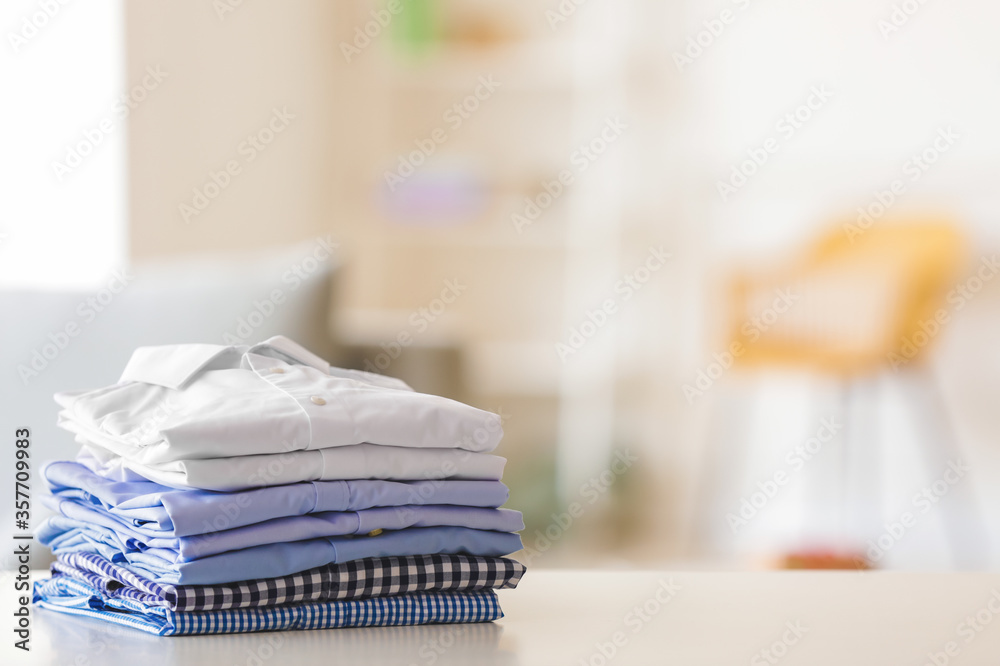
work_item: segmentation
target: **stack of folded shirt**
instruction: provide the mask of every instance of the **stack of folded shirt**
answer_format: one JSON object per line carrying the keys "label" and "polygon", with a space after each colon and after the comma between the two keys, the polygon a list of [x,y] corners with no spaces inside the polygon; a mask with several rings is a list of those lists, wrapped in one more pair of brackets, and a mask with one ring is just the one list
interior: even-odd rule
{"label": "stack of folded shirt", "polygon": [[56,514],[40,526],[37,537],[58,555],[50,579],[35,584],[35,603],[62,612],[96,616],[163,635],[485,621],[502,617],[493,589],[516,586],[525,567],[503,557],[520,549],[521,514],[501,507],[509,493],[500,481],[504,460],[489,454],[503,436],[498,416],[443,398],[417,393],[399,381],[364,372],[337,369],[280,335],[252,347],[182,345],[136,349],[118,384],[97,390],[57,395],[61,423],[84,446],[76,461],[51,462],[43,471],[51,495],[44,501]]}

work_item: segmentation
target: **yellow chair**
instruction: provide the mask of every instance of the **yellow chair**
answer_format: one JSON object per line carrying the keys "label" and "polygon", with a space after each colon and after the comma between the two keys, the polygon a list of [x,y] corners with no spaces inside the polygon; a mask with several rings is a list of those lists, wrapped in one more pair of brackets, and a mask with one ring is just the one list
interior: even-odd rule
{"label": "yellow chair", "polygon": [[[751,370],[770,368],[800,369],[833,377],[841,383],[845,431],[833,444],[840,447],[844,471],[850,467],[848,456],[866,455],[863,438],[872,434],[848,418],[860,397],[858,386],[894,371],[903,375],[908,386],[922,385],[909,396],[916,405],[915,416],[923,419],[927,461],[937,475],[954,452],[954,436],[938,386],[925,361],[934,342],[947,325],[946,296],[967,261],[964,238],[954,225],[940,218],[880,222],[851,238],[839,224],[800,258],[776,270],[735,275],[728,287],[728,349],[733,351],[733,367]],[[857,548],[858,538],[852,544],[832,544],[817,551],[787,553],[779,559],[781,567],[847,568],[872,566]],[[951,546],[959,566],[971,565],[977,549],[961,546],[964,535],[951,520]],[[847,501],[847,480],[841,479],[844,505]],[[882,486],[879,479],[868,479],[868,485]]]}
{"label": "yellow chair", "polygon": [[[739,366],[800,367],[847,377],[880,371],[888,365],[905,365],[923,360],[932,340],[916,347],[916,354],[911,354],[906,342],[923,342],[936,312],[945,306],[945,297],[964,263],[964,240],[955,227],[944,221],[930,220],[905,223],[882,223],[849,240],[839,225],[800,260],[768,275],[746,274],[734,277],[730,290],[730,340],[746,350],[735,359]],[[788,312],[756,325],[780,290],[786,290],[796,300]]]}

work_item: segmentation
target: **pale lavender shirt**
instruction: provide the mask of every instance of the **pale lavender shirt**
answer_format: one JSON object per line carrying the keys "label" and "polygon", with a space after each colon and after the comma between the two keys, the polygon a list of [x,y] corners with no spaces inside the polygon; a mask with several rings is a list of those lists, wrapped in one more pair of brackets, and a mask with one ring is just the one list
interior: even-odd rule
{"label": "pale lavender shirt", "polygon": [[196,490],[180,490],[145,480],[116,481],[102,477],[80,463],[69,461],[56,461],[45,466],[42,472],[50,491],[59,499],[73,499],[100,507],[148,536],[165,536],[178,537],[217,532],[280,518],[330,511],[358,511],[380,507],[424,505],[447,505],[488,508],[496,508],[505,503],[509,494],[506,486],[499,481],[433,480],[404,482],[379,480],[322,481],[265,487],[230,493]]}

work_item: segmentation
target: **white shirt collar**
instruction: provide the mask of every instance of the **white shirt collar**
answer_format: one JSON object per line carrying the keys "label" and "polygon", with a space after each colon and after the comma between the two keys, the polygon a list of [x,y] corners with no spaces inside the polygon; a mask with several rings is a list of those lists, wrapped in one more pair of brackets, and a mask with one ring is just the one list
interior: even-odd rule
{"label": "white shirt collar", "polygon": [[139,382],[157,385],[178,390],[200,372],[210,367],[239,367],[244,355],[250,353],[274,358],[293,364],[308,365],[328,374],[330,366],[327,362],[293,341],[283,336],[274,336],[265,341],[249,347],[205,344],[188,344],[140,347],[134,351],[121,377],[118,382]]}

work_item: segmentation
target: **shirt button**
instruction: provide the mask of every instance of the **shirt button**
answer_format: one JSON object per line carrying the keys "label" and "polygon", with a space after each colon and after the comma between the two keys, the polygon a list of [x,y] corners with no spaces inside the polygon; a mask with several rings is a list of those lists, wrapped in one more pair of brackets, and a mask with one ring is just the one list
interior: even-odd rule
{"label": "shirt button", "polygon": [[272,373],[278,374],[282,374],[285,372],[284,368],[279,367],[275,367],[270,369],[271,374]]}
{"label": "shirt button", "polygon": [[314,404],[319,405],[324,405],[326,404],[326,400],[319,396],[313,396],[310,399]]}

